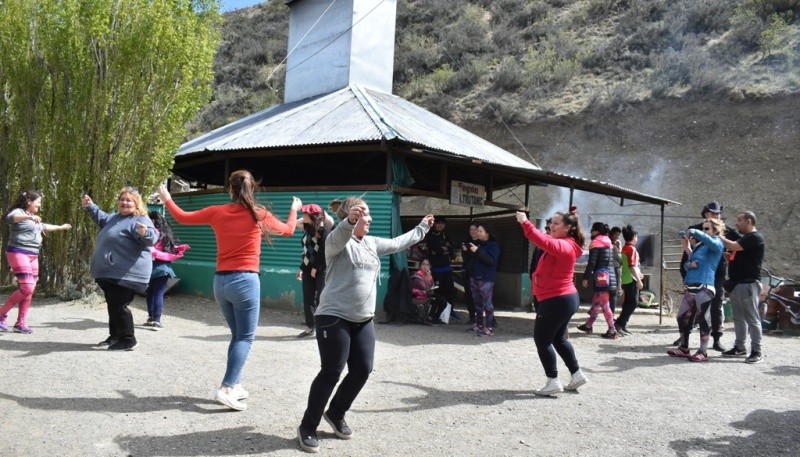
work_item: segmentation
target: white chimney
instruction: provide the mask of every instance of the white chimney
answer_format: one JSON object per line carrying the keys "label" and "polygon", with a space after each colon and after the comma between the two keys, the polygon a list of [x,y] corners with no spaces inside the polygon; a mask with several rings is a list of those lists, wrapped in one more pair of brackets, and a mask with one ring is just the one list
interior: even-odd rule
{"label": "white chimney", "polygon": [[396,13],[396,0],[287,0],[290,9],[289,30],[284,103],[300,100],[317,95],[329,93],[354,84],[391,94],[393,75],[394,41]]}

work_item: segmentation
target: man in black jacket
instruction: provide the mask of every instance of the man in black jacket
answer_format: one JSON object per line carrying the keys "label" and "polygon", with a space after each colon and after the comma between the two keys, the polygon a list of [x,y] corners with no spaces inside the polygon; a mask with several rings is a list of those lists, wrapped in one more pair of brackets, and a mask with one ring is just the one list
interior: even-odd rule
{"label": "man in black jacket", "polygon": [[445,233],[446,219],[443,215],[434,217],[434,226],[427,234],[425,238],[429,260],[431,264],[431,272],[434,279],[438,284],[439,288],[439,293],[452,305],[455,301],[455,292],[451,260],[455,258],[455,248],[452,242]]}
{"label": "man in black jacket", "polygon": [[[726,278],[727,266],[723,256],[718,265],[715,276],[715,294],[710,307],[713,344],[713,349],[723,353],[726,349],[720,342],[723,329],[724,313],[722,303],[723,299],[723,284]],[[715,219],[720,220],[723,207],[718,202],[714,201],[705,205],[702,210],[701,214],[704,220],[711,219]],[[731,227],[726,224],[723,236],[732,241],[738,240],[741,236],[735,228]],[[688,255],[684,251],[680,265],[680,270],[682,278],[686,277],[685,263],[688,259]],[[688,227],[702,231],[703,222]],[[680,344],[680,339],[675,345]]]}

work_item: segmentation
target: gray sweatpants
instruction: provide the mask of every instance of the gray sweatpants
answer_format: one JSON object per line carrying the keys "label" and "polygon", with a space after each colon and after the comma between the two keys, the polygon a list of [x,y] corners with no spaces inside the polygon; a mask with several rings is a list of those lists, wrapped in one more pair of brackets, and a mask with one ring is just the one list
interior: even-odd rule
{"label": "gray sweatpants", "polygon": [[748,332],[751,340],[751,352],[761,353],[762,328],[758,302],[761,289],[761,283],[759,282],[737,284],[730,294],[730,299],[732,308],[735,332],[735,348],[742,349],[746,349],[745,343]]}

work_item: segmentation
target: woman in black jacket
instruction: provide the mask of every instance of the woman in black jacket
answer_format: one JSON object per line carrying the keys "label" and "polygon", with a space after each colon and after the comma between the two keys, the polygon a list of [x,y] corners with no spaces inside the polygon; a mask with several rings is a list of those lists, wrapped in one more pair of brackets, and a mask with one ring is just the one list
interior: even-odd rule
{"label": "woman in black jacket", "polygon": [[577,328],[588,334],[592,333],[592,325],[601,309],[605,317],[608,327],[607,333],[603,334],[603,338],[617,339],[618,335],[615,329],[614,316],[610,307],[611,291],[616,290],[616,276],[614,266],[612,244],[608,235],[610,230],[608,226],[601,222],[595,222],[591,229],[591,239],[589,254],[589,258],[582,282],[583,287],[588,287],[591,282],[594,292],[592,299],[592,307],[590,311],[590,316],[586,323]]}

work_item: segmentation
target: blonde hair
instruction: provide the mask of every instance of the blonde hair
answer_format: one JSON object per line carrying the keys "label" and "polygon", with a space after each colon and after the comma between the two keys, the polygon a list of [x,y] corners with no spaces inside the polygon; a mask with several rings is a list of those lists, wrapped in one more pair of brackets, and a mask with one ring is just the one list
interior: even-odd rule
{"label": "blonde hair", "polygon": [[721,235],[725,234],[726,227],[724,222],[720,219],[713,219],[709,218],[703,222],[708,223],[712,226],[712,228],[715,234]]}
{"label": "blonde hair", "polygon": [[117,199],[118,200],[124,195],[129,195],[134,202],[135,206],[134,215],[139,216],[148,216],[148,210],[139,191],[136,187],[126,186],[122,188],[118,194]]}

